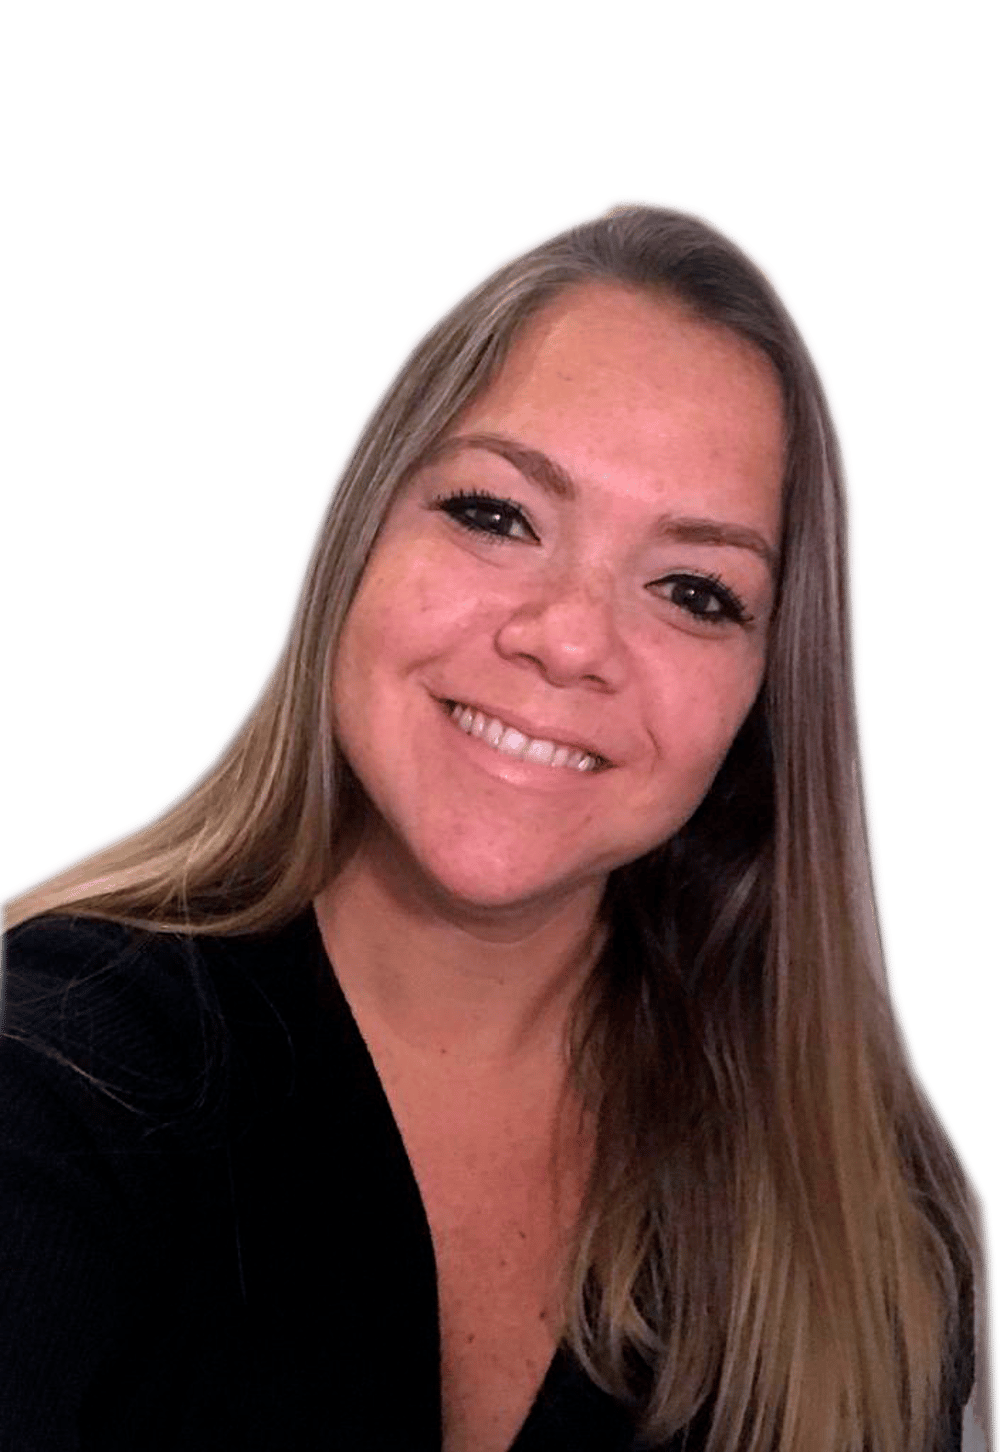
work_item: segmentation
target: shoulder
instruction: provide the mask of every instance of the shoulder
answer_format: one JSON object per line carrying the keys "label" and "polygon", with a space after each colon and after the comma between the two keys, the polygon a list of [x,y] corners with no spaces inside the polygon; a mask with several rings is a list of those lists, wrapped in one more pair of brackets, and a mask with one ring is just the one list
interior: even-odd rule
{"label": "shoulder", "polygon": [[125,1048],[134,1036],[142,1037],[142,1028],[168,1029],[172,1023],[183,1029],[201,979],[196,944],[177,935],[149,932],[115,922],[90,918],[52,916],[30,920],[12,929],[4,939],[2,1030],[4,1037],[53,1049],[72,1046],[99,1056],[104,1041],[114,1037]]}
{"label": "shoulder", "polygon": [[149,1116],[175,1120],[205,1064],[205,1036],[198,1030],[208,1015],[204,975],[197,964],[196,946],[172,934],[157,934],[103,919],[51,917],[21,923],[0,940],[0,1084],[6,1103],[23,1099],[109,1127],[117,1105],[129,1121],[147,1121]]}
{"label": "shoulder", "polygon": [[182,935],[156,932],[105,919],[70,915],[45,915],[20,923],[3,935],[4,959],[3,966],[5,1027],[8,1013],[30,1007],[33,995],[49,992],[64,994],[129,976],[138,968],[141,976],[151,969],[171,975],[183,961],[191,958]]}
{"label": "shoulder", "polygon": [[28,920],[5,935],[0,1028],[0,1082],[5,1100],[29,1083],[81,1109],[98,1100],[104,1111],[112,1104],[163,1124],[209,1127],[219,1111],[235,1111],[234,1100],[251,1081],[255,1095],[287,1080],[294,1032],[309,1020],[311,982],[308,956],[294,927],[259,937],[231,937],[154,931],[99,918],[51,915]]}
{"label": "shoulder", "polygon": [[256,1094],[286,1082],[300,1038],[308,1035],[317,1009],[315,940],[307,915],[272,933],[245,937],[158,932],[98,918],[54,915],[28,920],[6,934],[0,1022],[0,1076],[12,1061],[59,1082],[89,1083],[94,1091],[137,1108],[170,1115],[196,1108],[203,1114],[209,1102],[232,1090],[234,1065],[239,1080],[253,1079]]}

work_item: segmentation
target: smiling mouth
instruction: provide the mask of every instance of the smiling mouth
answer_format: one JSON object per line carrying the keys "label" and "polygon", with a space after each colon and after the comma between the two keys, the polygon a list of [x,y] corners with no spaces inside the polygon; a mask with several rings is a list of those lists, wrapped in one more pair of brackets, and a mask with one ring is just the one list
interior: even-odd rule
{"label": "smiling mouth", "polygon": [[596,772],[606,769],[610,764],[603,758],[571,744],[533,738],[495,717],[489,717],[474,707],[450,700],[441,700],[441,704],[458,728],[500,753],[532,764],[582,772]]}

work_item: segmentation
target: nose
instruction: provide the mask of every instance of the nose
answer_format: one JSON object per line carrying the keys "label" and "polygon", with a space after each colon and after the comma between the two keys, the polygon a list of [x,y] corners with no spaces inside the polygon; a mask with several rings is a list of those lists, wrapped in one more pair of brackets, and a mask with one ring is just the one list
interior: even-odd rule
{"label": "nose", "polygon": [[611,690],[620,686],[624,668],[623,647],[615,620],[614,584],[610,577],[592,568],[578,567],[557,572],[536,583],[529,595],[516,605],[496,634],[496,647],[505,660],[531,662],[552,684],[563,686],[587,683]]}

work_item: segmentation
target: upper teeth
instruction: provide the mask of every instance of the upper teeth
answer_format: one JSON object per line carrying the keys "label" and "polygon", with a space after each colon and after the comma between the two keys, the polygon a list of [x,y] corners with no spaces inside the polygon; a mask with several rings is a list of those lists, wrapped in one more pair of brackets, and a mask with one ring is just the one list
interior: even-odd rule
{"label": "upper teeth", "polygon": [[489,718],[474,708],[456,703],[451,712],[451,717],[462,730],[502,752],[533,763],[593,772],[597,768],[598,758],[572,746],[551,741],[531,738],[496,718]]}

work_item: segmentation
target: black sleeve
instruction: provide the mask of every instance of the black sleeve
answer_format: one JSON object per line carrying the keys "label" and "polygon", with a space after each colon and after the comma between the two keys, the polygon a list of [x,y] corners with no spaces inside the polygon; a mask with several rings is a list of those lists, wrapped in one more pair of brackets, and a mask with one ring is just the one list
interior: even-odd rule
{"label": "black sleeve", "polygon": [[0,1447],[6,1452],[24,1448],[61,1452],[77,1449],[83,1403],[129,1314],[139,1269],[128,1264],[136,1252],[119,1192],[95,1148],[91,1117],[69,1074],[17,1045],[4,1044],[0,1064],[3,1124],[0,1146]]}
{"label": "black sleeve", "polygon": [[92,1405],[112,1367],[127,1360],[130,1338],[139,1334],[152,1283],[170,1271],[177,1226],[178,1158],[171,1150],[178,1124],[191,1123],[190,1105],[204,1096],[198,1085],[197,1021],[184,968],[165,973],[130,929],[78,919],[38,919],[9,934],[4,972],[0,1045],[0,1450],[6,1452],[75,1452],[90,1445],[87,1428]]}

